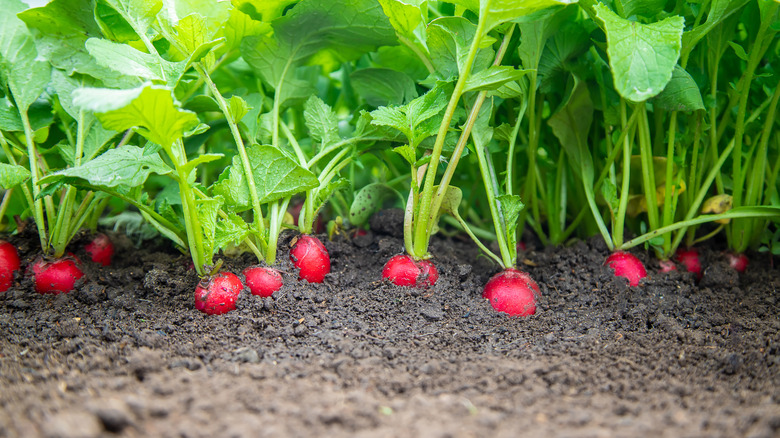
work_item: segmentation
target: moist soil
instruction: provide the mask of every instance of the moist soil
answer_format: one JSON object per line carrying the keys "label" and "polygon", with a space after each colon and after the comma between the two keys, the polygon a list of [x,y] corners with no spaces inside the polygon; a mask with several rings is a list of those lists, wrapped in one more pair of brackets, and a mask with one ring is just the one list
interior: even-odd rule
{"label": "moist soil", "polygon": [[[704,270],[701,281],[686,272],[658,273],[657,262],[644,251],[635,251],[651,273],[641,286],[632,288],[602,265],[608,250],[598,238],[561,248],[532,248],[521,255],[521,266],[538,281],[542,293],[535,316],[515,319],[494,311],[481,296],[482,286],[498,269],[460,238],[436,238],[431,246],[441,277],[430,290],[401,289],[380,280],[383,262],[404,249],[402,239],[382,232],[396,227],[374,221],[373,233],[353,239],[342,235],[324,243],[332,256],[332,272],[321,285],[298,281],[285,252],[294,236],[286,233],[279,246],[286,286],[266,300],[243,292],[235,312],[212,317],[194,310],[193,295],[198,279],[187,259],[163,242],[145,242],[139,250],[126,236],[111,234],[119,249],[112,267],[84,266],[87,274],[75,292],[55,296],[35,294],[29,280],[19,276],[12,289],[0,296],[0,437],[276,437],[350,436],[371,437],[506,437],[529,436],[584,437],[771,437],[780,435],[780,277],[769,256],[754,252],[746,274],[731,271],[718,244],[702,249]],[[35,235],[9,236],[19,248],[24,263],[30,263],[39,247]],[[223,269],[238,273],[253,262],[249,255],[226,258]]]}

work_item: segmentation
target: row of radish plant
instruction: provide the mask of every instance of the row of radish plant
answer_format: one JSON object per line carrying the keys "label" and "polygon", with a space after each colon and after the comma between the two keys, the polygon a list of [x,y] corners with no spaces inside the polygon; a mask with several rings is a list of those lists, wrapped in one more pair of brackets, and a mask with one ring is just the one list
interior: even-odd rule
{"label": "row of radish plant", "polygon": [[[329,252],[312,232],[324,214],[330,233],[352,228],[359,232],[378,209],[394,205],[404,208],[404,252],[388,260],[381,276],[400,286],[429,287],[439,276],[429,244],[435,232],[466,232],[498,268],[482,294],[498,310],[513,315],[533,315],[540,287],[517,267],[519,238],[527,227],[546,245],[561,245],[600,234],[612,252],[606,263],[636,287],[647,271],[629,249],[643,246],[654,253],[664,270],[676,269],[675,261],[701,275],[695,244],[710,238],[723,239],[742,270],[748,248],[778,252],[780,141],[778,129],[780,3],[772,0],[625,1],[567,0],[237,0],[216,2],[209,0],[53,0],[44,7],[29,8],[19,0],[0,0],[0,190],[0,227],[10,234],[29,219],[37,229],[42,253],[27,271],[40,293],[70,292],[83,273],[67,245],[80,233],[113,223],[140,237],[162,236],[189,255],[202,280],[196,292],[196,309],[218,314],[232,309],[243,279],[220,269],[225,255],[251,251],[258,263],[242,273],[253,294],[269,296],[283,285],[277,266],[278,237],[285,228],[299,232],[290,254],[302,281],[322,282],[330,271]],[[6,242],[0,244],[0,290],[7,290],[21,274],[17,251]],[[99,263],[109,263],[111,244],[101,234],[86,251]]]}

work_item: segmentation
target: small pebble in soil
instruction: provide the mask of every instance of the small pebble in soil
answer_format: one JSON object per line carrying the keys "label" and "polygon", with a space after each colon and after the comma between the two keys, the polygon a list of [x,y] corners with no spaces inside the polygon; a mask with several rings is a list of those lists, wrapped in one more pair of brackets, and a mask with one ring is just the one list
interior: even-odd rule
{"label": "small pebble in soil", "polygon": [[66,411],[57,413],[43,421],[43,435],[47,438],[89,438],[101,436],[103,429],[97,416],[91,413],[84,411]]}

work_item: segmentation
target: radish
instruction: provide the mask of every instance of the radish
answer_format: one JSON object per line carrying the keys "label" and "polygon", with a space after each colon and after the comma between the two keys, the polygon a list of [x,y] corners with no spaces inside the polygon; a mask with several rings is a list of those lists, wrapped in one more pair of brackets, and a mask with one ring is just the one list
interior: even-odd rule
{"label": "radish", "polygon": [[110,266],[114,252],[114,246],[110,239],[104,233],[99,233],[94,238],[94,239],[85,246],[85,250],[90,256],[92,261],[100,264],[104,266]]}
{"label": "radish", "polygon": [[526,273],[513,268],[509,268],[491,277],[483,291],[483,298],[488,299],[494,309],[500,312],[504,312],[512,316],[529,316],[535,314],[536,310],[536,301],[540,294],[540,289],[536,282]]}
{"label": "radish", "polygon": [[247,268],[242,272],[246,279],[246,284],[249,288],[251,293],[262,297],[269,297],[275,292],[281,288],[283,284],[283,280],[281,274],[275,269],[266,267],[256,266]]}
{"label": "radish", "polygon": [[195,290],[195,308],[209,315],[219,314],[223,314],[235,309],[238,297],[243,288],[241,280],[234,274],[227,272],[223,272],[214,277],[202,280]]}
{"label": "radish", "polygon": [[749,263],[749,260],[745,254],[740,254],[728,253],[727,256],[729,262],[729,266],[736,270],[737,272],[742,273],[745,271]]}
{"label": "radish", "polygon": [[76,257],[71,254],[67,256],[51,262],[47,261],[40,257],[33,263],[32,267],[33,279],[36,291],[41,294],[53,294],[68,293],[75,289],[75,284],[77,280],[83,277],[83,273],[79,266],[80,262]]}
{"label": "radish", "polygon": [[665,273],[678,270],[675,264],[672,260],[666,259],[664,260],[660,260],[659,262],[660,268],[660,272]]}
{"label": "radish", "polygon": [[681,263],[685,267],[687,271],[695,274],[698,279],[701,279],[702,275],[702,269],[698,250],[692,248],[687,249],[678,249],[675,257],[677,261]]}
{"label": "radish", "polygon": [[427,260],[416,261],[411,256],[404,254],[400,254],[393,257],[385,264],[382,274],[383,279],[387,279],[396,285],[401,286],[426,287],[434,285],[438,279],[439,275],[437,270],[433,263]]}
{"label": "radish", "polygon": [[622,251],[615,251],[606,260],[605,265],[613,269],[615,276],[624,277],[629,280],[629,285],[634,287],[639,285],[640,280],[646,277],[647,273],[643,265],[635,255]]}
{"label": "radish", "polygon": [[13,282],[14,274],[20,267],[20,261],[15,247],[7,241],[0,240],[0,292],[5,292],[10,288]]}
{"label": "radish", "polygon": [[310,235],[301,235],[293,246],[290,252],[290,257],[294,265],[299,271],[299,280],[306,280],[311,283],[321,283],[324,279],[326,274],[330,273],[331,268],[330,257],[328,251],[320,240]]}

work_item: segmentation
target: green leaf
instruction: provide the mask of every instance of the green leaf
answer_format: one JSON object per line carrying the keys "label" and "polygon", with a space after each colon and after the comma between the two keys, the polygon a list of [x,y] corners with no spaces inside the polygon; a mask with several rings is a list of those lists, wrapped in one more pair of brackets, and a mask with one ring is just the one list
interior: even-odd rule
{"label": "green leaf", "polygon": [[317,192],[317,196],[314,202],[315,211],[315,215],[333,195],[337,191],[348,189],[351,186],[349,180],[342,178],[338,178],[338,179],[331,181],[323,187],[320,188]]}
{"label": "green leaf", "polygon": [[157,14],[161,9],[163,4],[162,0],[103,0],[108,4],[127,21],[136,33],[141,34],[146,34],[150,26],[155,20]]}
{"label": "green leaf", "polygon": [[201,154],[196,158],[187,162],[182,168],[182,173],[186,175],[196,169],[199,165],[210,162],[218,160],[224,157],[224,154],[214,153],[208,154]]}
{"label": "green leaf", "polygon": [[314,141],[320,142],[324,145],[332,144],[337,142],[341,139],[338,133],[338,119],[331,107],[314,94],[304,103],[304,117],[305,123],[309,130],[309,134]]}
{"label": "green leaf", "polygon": [[120,90],[89,88],[77,89],[74,94],[74,104],[96,113],[98,118],[106,129],[122,131],[135,127],[139,133],[151,141],[168,148],[186,132],[198,125],[199,121],[195,113],[180,109],[178,103],[174,100],[172,90],[166,87],[150,85],[128,90]]}
{"label": "green leaf", "polygon": [[727,42],[732,48],[737,56],[744,61],[748,61],[749,57],[744,48],[740,45],[732,41]]}
{"label": "green leaf", "polygon": [[448,185],[445,193],[442,199],[440,209],[440,213],[446,213],[451,215],[457,218],[460,216],[458,210],[460,205],[462,201],[462,193],[461,189],[455,186]]}
{"label": "green leaf", "polygon": [[253,18],[236,7],[230,10],[229,17],[223,28],[222,33],[225,39],[225,47],[229,52],[239,48],[243,38],[250,36],[255,36],[269,33],[272,30],[270,24],[254,20]]}
{"label": "green leaf", "polygon": [[222,198],[218,197],[216,198],[196,199],[196,205],[197,213],[201,228],[201,231],[204,238],[204,252],[206,256],[206,260],[210,263],[213,256],[219,248],[216,244],[215,238],[217,226],[217,217],[223,202]]}
{"label": "green leaf", "polygon": [[300,2],[286,14],[273,22],[274,37],[260,36],[245,38],[241,46],[242,55],[249,64],[254,67],[267,83],[276,89],[283,84],[293,67],[304,64],[309,58],[326,48],[329,54],[341,62],[356,59],[363,54],[383,45],[392,45],[396,43],[395,33],[377,1],[367,0],[310,0]]}
{"label": "green leaf", "polygon": [[593,118],[594,108],[586,85],[575,79],[575,83],[561,107],[548,119],[548,124],[563,147],[575,173],[583,182],[583,184],[592,185],[593,179],[593,164],[587,137]]}
{"label": "green leaf", "polygon": [[602,196],[606,202],[613,216],[618,213],[619,205],[619,201],[617,193],[617,186],[608,178],[604,180],[604,181],[601,187]]}
{"label": "green leaf", "polygon": [[0,189],[7,190],[27,181],[31,175],[29,170],[22,166],[3,163],[0,163]]}
{"label": "green leaf", "polygon": [[7,97],[0,97],[0,130],[8,132],[23,131],[24,129],[18,110]]}
{"label": "green leaf", "polygon": [[673,73],[672,78],[662,92],[653,99],[653,106],[669,111],[687,111],[687,112],[705,109],[700,90],[693,78],[681,66],[675,66]]}
{"label": "green leaf", "polygon": [[281,16],[283,12],[289,5],[294,3],[299,0],[231,0],[234,7],[251,16],[254,20],[270,22],[275,19]]}
{"label": "green leaf", "polygon": [[470,75],[467,80],[464,91],[472,91],[495,90],[507,83],[519,80],[531,71],[529,70],[519,70],[509,66],[492,66],[484,70],[482,70]]}
{"label": "green leaf", "polygon": [[385,68],[367,68],[365,69],[357,70],[350,75],[350,79],[353,87],[358,94],[365,99],[368,104],[375,107],[386,105],[401,105],[410,101],[418,96],[414,80],[408,75],[402,72]]}
{"label": "green leaf", "polygon": [[[302,167],[279,150],[271,146],[263,145],[256,145],[246,149],[260,203],[269,203],[319,186],[319,181],[313,173]],[[234,155],[232,166],[220,178],[219,182],[214,187],[214,193],[224,197],[227,205],[237,210],[248,209],[250,205],[250,196],[249,187],[245,179],[240,159]]]}
{"label": "green leaf", "polygon": [[496,0],[488,1],[482,0],[480,3],[480,15],[484,16],[486,29],[486,33],[495,27],[503,23],[525,17],[545,9],[555,6],[572,4],[577,2],[577,0]]}
{"label": "green leaf", "polygon": [[[435,20],[430,23],[427,30],[428,34],[426,43],[430,52],[431,60],[436,70],[436,75],[443,80],[450,80],[454,78],[465,69],[472,40],[476,37],[476,25],[461,17],[443,17]],[[478,51],[474,64],[473,71],[475,72],[488,67],[491,63],[494,55],[492,49],[486,47]]]}
{"label": "green leaf", "polygon": [[45,61],[38,59],[38,55],[33,38],[24,23],[15,15],[25,9],[27,5],[17,0],[0,0],[0,54],[0,79],[4,80],[10,90],[18,109],[23,112],[27,111],[30,106],[41,94],[49,82],[51,66]]}
{"label": "green leaf", "polygon": [[39,181],[42,185],[61,181],[68,182],[74,179],[81,179],[96,187],[113,188],[120,186],[131,187],[142,186],[151,173],[162,175],[170,174],[173,170],[163,162],[159,155],[144,155],[142,148],[127,145],[117,149],[112,149],[80,166],[68,168],[48,175]]}
{"label": "green leaf", "polygon": [[615,6],[617,11],[621,17],[627,18],[635,15],[639,15],[650,18],[653,18],[663,12],[667,0],[615,0]]}
{"label": "green leaf", "polygon": [[518,195],[502,195],[496,197],[502,216],[506,235],[507,243],[510,251],[516,254],[517,238],[517,233],[516,233],[519,217],[521,212],[525,206]]}
{"label": "green leaf", "polygon": [[239,123],[248,112],[249,112],[250,108],[248,104],[244,99],[239,96],[233,95],[227,102],[228,110],[232,118],[235,123]]}
{"label": "green leaf", "polygon": [[34,38],[39,57],[47,60],[55,67],[64,71],[67,76],[71,76],[76,72],[88,75],[101,80],[106,86],[124,88],[131,87],[139,83],[137,79],[124,76],[111,69],[98,64],[86,49],[85,43],[89,37],[102,37],[100,28],[95,19],[95,11],[90,1],[54,0],[42,7],[29,9],[17,15],[28,27]]}
{"label": "green leaf", "polygon": [[421,8],[425,3],[420,0],[378,0],[382,7],[392,26],[398,33],[407,37],[413,37],[414,30],[422,23],[423,15]]}
{"label": "green leaf", "polygon": [[176,85],[186,69],[186,62],[170,62],[163,59],[158,56],[142,52],[126,44],[121,44],[98,38],[91,38],[85,42],[88,51],[100,65],[114,70],[123,75],[137,77],[144,81],[156,81],[164,83],[172,87]]}
{"label": "green leaf", "polygon": [[217,249],[225,249],[229,244],[237,245],[249,236],[249,228],[244,220],[235,213],[227,213],[227,218],[221,217],[217,220],[214,241],[214,247]]}
{"label": "green leaf", "polygon": [[650,24],[643,24],[621,18],[601,3],[595,6],[598,18],[603,22],[608,44],[607,51],[611,68],[613,72],[615,88],[621,96],[632,102],[642,102],[659,94],[671,79],[673,70],[680,56],[682,34],[684,26],[684,17],[675,16]]}
{"label": "green leaf", "polygon": [[400,194],[394,189],[388,185],[383,183],[373,183],[364,187],[356,194],[350,209],[349,217],[350,223],[357,226],[365,224],[373,214],[381,209],[385,200]]}
{"label": "green leaf", "polygon": [[395,152],[405,159],[408,163],[413,165],[417,161],[416,154],[416,150],[409,145],[404,145],[397,147],[393,148],[394,153]]}
{"label": "green leaf", "polygon": [[547,93],[554,91],[558,87],[566,82],[566,73],[572,70],[573,66],[577,65],[578,58],[590,48],[591,42],[589,35],[589,30],[581,21],[567,20],[560,27],[547,41],[538,64],[538,75],[540,79],[540,91]]}
{"label": "green leaf", "polygon": [[381,107],[371,112],[372,120],[371,124],[395,128],[405,135],[411,143],[417,145],[424,139],[434,134],[438,128],[438,123],[424,123],[435,116],[440,115],[448,103],[446,94],[440,87],[436,87],[424,95],[413,100],[406,105],[398,107]]}

